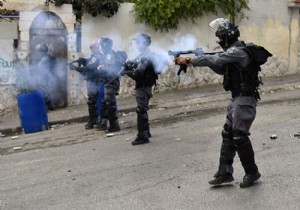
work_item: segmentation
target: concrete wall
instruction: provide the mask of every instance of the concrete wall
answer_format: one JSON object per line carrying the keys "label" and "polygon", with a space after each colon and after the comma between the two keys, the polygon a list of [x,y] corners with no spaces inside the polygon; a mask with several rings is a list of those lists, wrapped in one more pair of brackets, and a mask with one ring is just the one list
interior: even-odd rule
{"label": "concrete wall", "polygon": [[16,22],[0,22],[0,27],[1,29],[5,28],[5,33],[0,33],[0,68],[0,117],[5,113],[8,108],[14,107],[15,103],[14,96],[16,92],[12,85],[15,81],[15,73],[14,69],[15,63],[15,52],[13,48],[13,43],[14,39],[18,39],[18,27]]}
{"label": "concrete wall", "polygon": [[[277,64],[282,66],[282,68],[287,68],[285,73],[290,74],[298,73],[297,52],[299,33],[299,9],[293,9],[288,7],[289,0],[283,0],[279,1],[275,0],[251,0],[250,5],[252,11],[246,13],[248,19],[244,19],[240,24],[240,28],[242,33],[242,38],[246,40],[252,40],[255,42],[264,46],[272,52],[275,56],[271,59],[273,62],[280,61]],[[271,70],[275,68],[275,66],[271,65]],[[278,75],[279,72],[275,71],[274,74]],[[270,76],[268,71],[267,75]]]}

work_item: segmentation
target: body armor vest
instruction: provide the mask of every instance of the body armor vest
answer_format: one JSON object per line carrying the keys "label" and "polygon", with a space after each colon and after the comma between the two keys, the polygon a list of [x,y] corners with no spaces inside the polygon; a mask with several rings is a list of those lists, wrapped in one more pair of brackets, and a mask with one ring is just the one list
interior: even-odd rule
{"label": "body armor vest", "polygon": [[146,69],[144,69],[142,78],[138,80],[136,80],[136,88],[149,87],[150,87],[156,84],[156,80],[158,79],[158,75],[156,74],[154,66],[152,62],[148,62],[146,66],[144,68]]}
{"label": "body armor vest", "polygon": [[237,46],[237,47],[241,47],[246,49],[244,49],[250,57],[250,62],[246,67],[242,67],[239,63],[232,63],[224,65],[225,70],[223,82],[223,86],[226,91],[230,91],[233,93],[239,93],[247,95],[257,95],[258,93],[257,88],[258,90],[259,85],[262,84],[261,80],[258,74],[261,69],[260,65],[256,64],[251,57],[251,55],[247,52],[246,47],[246,45],[242,40]]}
{"label": "body armor vest", "polygon": [[247,94],[250,95],[254,95],[257,91],[257,89],[261,83],[261,81],[257,73],[261,70],[260,66],[252,64],[251,62],[246,68],[241,67],[238,63],[233,63],[225,65],[225,70],[223,82],[223,86],[226,91],[228,91]]}

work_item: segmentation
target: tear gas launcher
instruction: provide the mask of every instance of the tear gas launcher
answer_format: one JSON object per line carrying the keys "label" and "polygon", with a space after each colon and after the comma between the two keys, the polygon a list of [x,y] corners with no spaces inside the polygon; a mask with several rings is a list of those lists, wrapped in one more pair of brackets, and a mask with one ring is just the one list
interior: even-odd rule
{"label": "tear gas launcher", "polygon": [[78,63],[78,66],[85,66],[87,62],[87,59],[85,58],[80,58],[78,59],[68,63],[68,65],[75,65],[73,64]]}
{"label": "tear gas launcher", "polygon": [[[220,52],[206,53],[205,54],[202,48],[197,48],[194,50],[178,51],[170,51],[169,49],[168,54],[168,55],[172,56],[176,57],[174,58],[181,56],[179,55],[188,54],[194,54],[196,56],[201,56],[207,54],[205,55],[210,54],[215,54]],[[179,64],[175,63],[175,64],[180,66],[178,72],[177,71],[177,76],[180,76],[181,72],[182,72],[186,73],[187,71],[187,64]]]}

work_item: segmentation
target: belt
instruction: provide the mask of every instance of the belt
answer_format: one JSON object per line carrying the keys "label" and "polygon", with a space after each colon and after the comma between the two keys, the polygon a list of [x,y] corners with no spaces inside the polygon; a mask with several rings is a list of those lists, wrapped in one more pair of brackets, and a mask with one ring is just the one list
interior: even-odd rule
{"label": "belt", "polygon": [[238,91],[234,91],[231,93],[232,97],[233,98],[241,96],[253,96],[256,94],[249,92],[242,92]]}

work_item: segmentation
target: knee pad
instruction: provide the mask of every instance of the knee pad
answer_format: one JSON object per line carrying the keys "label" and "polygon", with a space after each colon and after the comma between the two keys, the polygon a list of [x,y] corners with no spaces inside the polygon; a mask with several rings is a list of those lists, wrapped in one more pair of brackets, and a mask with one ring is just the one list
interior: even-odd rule
{"label": "knee pad", "polygon": [[143,109],[138,106],[136,109],[136,113],[140,115],[142,115],[146,113],[146,110]]}
{"label": "knee pad", "polygon": [[106,106],[105,107],[109,106],[110,102],[108,100],[104,99],[102,101],[102,106]]}

